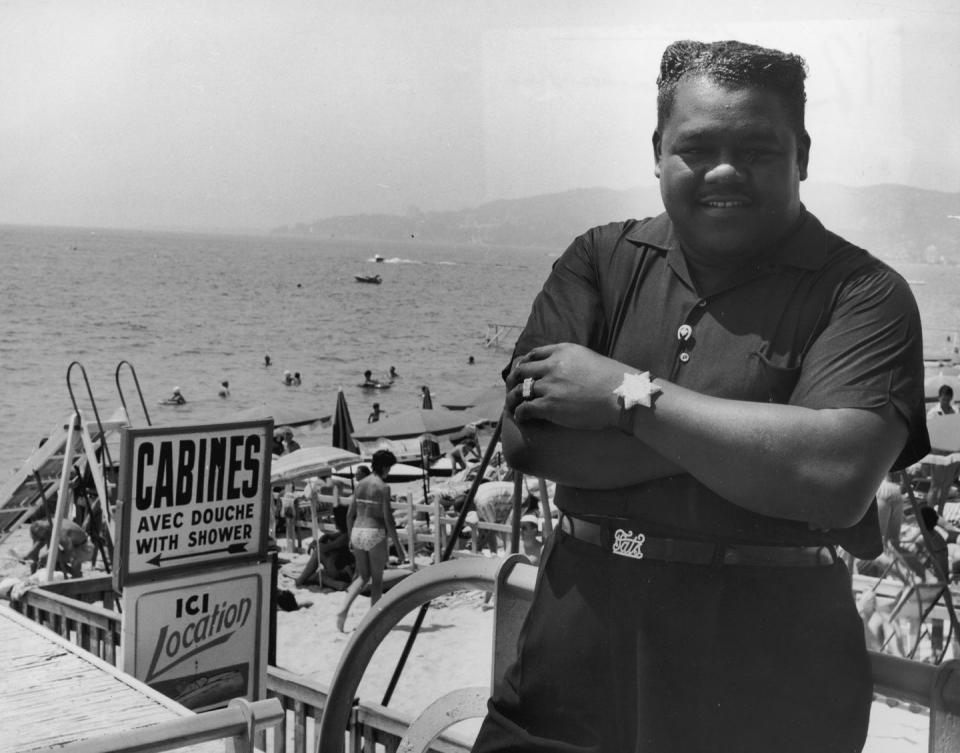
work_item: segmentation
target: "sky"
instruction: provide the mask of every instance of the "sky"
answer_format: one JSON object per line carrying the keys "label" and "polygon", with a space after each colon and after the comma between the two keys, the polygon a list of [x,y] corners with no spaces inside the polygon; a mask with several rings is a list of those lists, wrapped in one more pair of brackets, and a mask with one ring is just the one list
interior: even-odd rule
{"label": "sky", "polygon": [[738,39],[801,53],[809,65],[807,125],[813,141],[810,180],[854,186],[894,183],[950,192],[960,192],[960,5],[954,0],[806,0],[802,3],[692,0],[653,4],[629,0],[245,0],[161,2],[105,0],[0,0],[0,223],[203,230],[261,230],[338,215],[461,209],[491,201],[590,187],[627,188],[654,184],[650,136],[655,125],[655,80],[662,49],[673,39]]}

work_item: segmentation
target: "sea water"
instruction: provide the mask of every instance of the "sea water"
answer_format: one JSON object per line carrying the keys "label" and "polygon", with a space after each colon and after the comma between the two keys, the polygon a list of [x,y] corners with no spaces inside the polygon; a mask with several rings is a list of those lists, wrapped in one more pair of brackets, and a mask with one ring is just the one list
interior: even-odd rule
{"label": "sea water", "polygon": [[[115,381],[117,365],[125,360],[134,366],[153,425],[231,421],[242,410],[265,404],[333,414],[338,388],[343,388],[354,424],[364,424],[374,401],[390,414],[421,405],[421,385],[428,385],[435,405],[443,403],[444,396],[496,384],[510,350],[485,347],[488,323],[523,324],[532,301],[561,249],[434,245],[418,242],[364,242],[271,235],[251,236],[0,226],[0,480],[5,479],[72,410],[66,371],[74,361],[70,382],[78,405],[87,417],[93,418],[84,371],[102,419],[121,405]],[[960,324],[960,268],[945,266],[893,264],[913,284],[928,336],[939,343]],[[129,369],[122,368],[119,380],[134,426],[146,425]],[[391,366],[401,375],[387,391],[361,390],[365,369],[384,380]],[[301,438],[304,444],[329,444],[330,428],[324,426]],[[179,386],[188,403],[180,408],[157,404]],[[357,283],[354,274],[381,274],[382,285]],[[283,371],[301,372],[300,387],[284,386]],[[229,380],[230,398],[219,398],[220,381]]]}
{"label": "sea water", "polygon": [[[339,387],[344,391],[354,425],[364,424],[374,401],[390,414],[421,406],[421,385],[428,385],[435,406],[452,394],[496,384],[510,350],[486,346],[487,324],[522,324],[557,252],[551,250],[431,245],[423,243],[354,242],[273,235],[248,236],[0,226],[0,480],[4,480],[73,409],[66,376],[71,362],[70,384],[83,415],[93,418],[84,372],[103,420],[121,404],[116,383],[116,366],[125,360],[134,366],[152,424],[232,421],[238,412],[265,404],[332,415]],[[134,426],[147,425],[130,370],[120,369],[120,384]],[[392,365],[400,376],[387,391],[360,389],[365,369],[384,381]],[[304,444],[329,444],[329,426],[300,437]],[[180,407],[158,405],[178,386],[188,402]],[[301,373],[302,385],[290,388],[282,382],[284,370]],[[380,274],[380,286],[355,282],[354,274]],[[230,397],[217,396],[223,379],[229,380]]]}

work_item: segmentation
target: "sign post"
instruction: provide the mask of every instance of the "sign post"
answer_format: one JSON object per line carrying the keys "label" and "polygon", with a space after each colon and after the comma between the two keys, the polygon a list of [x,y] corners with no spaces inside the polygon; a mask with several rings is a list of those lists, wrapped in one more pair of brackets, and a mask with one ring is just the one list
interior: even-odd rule
{"label": "sign post", "polygon": [[125,429],[122,441],[118,516],[119,545],[114,577],[118,591],[129,584],[155,580],[228,562],[261,561],[266,555],[270,502],[271,420],[211,426]]}
{"label": "sign post", "polygon": [[125,429],[122,438],[117,520],[118,542],[113,581],[123,600],[123,670],[195,711],[220,707],[236,696],[258,701],[265,693],[272,565],[267,561],[272,420],[213,425]]}
{"label": "sign post", "polygon": [[126,587],[124,593],[123,670],[188,708],[198,711],[225,706],[230,699],[241,696],[253,701],[265,697],[270,584],[272,565],[268,562],[243,565]]}

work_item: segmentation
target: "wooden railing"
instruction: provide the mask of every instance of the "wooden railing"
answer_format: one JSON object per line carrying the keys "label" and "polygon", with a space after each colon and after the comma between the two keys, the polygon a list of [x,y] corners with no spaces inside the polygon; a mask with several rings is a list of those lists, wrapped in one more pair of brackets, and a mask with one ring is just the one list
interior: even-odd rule
{"label": "wooden railing", "polygon": [[[34,588],[26,592],[13,606],[26,616],[50,628],[68,640],[115,665],[121,637],[121,616],[100,605],[85,602],[99,594],[104,603],[112,603],[113,595],[109,578],[76,580]],[[925,707],[930,710],[930,753],[954,753],[960,749],[960,660],[937,665],[912,661],[872,651],[870,655],[875,691],[887,698]],[[315,729],[329,699],[328,686],[271,665],[267,672],[267,694],[279,700],[284,710],[283,719],[269,734],[259,733],[260,747],[273,753],[312,753],[316,750]],[[401,739],[413,720],[411,716],[370,702],[357,702],[345,731],[347,751],[374,751],[379,744],[385,753],[395,753]],[[431,750],[441,753],[467,753],[471,744],[453,734],[444,734],[433,743]]]}
{"label": "wooden railing", "polygon": [[29,589],[11,606],[28,618],[48,628],[62,637],[116,667],[122,627],[122,618],[120,614],[102,605],[112,606],[114,602],[111,578],[107,577],[79,579],[52,583]]}
{"label": "wooden railing", "polygon": [[[269,667],[267,681],[268,695],[279,700],[285,711],[285,719],[260,741],[260,746],[275,753],[313,753],[316,749],[315,731],[328,700],[328,686],[277,667]],[[346,751],[372,751],[378,744],[385,753],[396,753],[400,742],[412,721],[411,715],[370,702],[357,702],[346,733]],[[468,753],[471,746],[470,741],[458,738],[452,734],[442,734],[429,749],[438,753]]]}
{"label": "wooden railing", "polygon": [[[55,582],[30,589],[10,605],[25,616],[112,665],[117,667],[122,626],[122,615],[99,604],[115,604],[111,578],[107,576]],[[328,698],[328,686],[271,665],[267,671],[267,695],[278,699],[284,711],[283,718],[270,732],[257,732],[258,747],[276,753],[313,753],[316,749],[314,729],[322,714]],[[380,744],[384,753],[395,753],[404,733],[412,721],[412,716],[374,703],[361,702],[357,704],[347,731],[348,751],[371,751]],[[437,753],[467,753],[470,749],[469,741],[459,740],[454,735],[443,735],[430,748]]]}

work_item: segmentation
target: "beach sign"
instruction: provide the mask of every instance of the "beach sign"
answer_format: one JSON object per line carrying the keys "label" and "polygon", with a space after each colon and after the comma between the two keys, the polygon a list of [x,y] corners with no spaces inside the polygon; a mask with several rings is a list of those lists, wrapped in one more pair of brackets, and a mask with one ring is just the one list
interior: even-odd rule
{"label": "beach sign", "polygon": [[128,586],[123,593],[123,671],[194,711],[202,711],[225,706],[231,698],[244,697],[252,701],[265,697],[272,563],[266,562],[216,569],[165,580]]}
{"label": "beach sign", "polygon": [[270,469],[273,423],[269,419],[237,423],[195,426],[125,428],[122,435],[117,516],[118,544],[113,578],[118,591],[128,584],[156,580],[229,562],[262,561],[266,556],[270,508]]}

